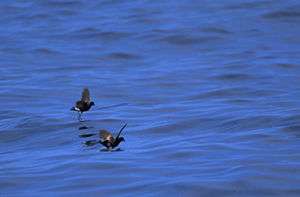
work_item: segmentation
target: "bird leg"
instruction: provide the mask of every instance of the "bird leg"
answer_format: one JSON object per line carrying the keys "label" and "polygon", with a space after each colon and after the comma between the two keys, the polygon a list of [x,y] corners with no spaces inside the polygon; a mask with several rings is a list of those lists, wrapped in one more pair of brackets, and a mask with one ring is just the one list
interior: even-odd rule
{"label": "bird leg", "polygon": [[81,123],[82,122],[82,118],[81,115],[82,117],[82,112],[78,112],[78,119]]}

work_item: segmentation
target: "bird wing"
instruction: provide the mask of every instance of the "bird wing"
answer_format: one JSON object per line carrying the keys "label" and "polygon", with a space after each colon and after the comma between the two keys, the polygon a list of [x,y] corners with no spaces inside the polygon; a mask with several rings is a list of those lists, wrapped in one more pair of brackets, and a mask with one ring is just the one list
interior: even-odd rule
{"label": "bird wing", "polygon": [[109,131],[105,130],[100,130],[100,138],[104,141],[108,141],[112,143],[114,140],[113,136],[112,135]]}
{"label": "bird wing", "polygon": [[78,111],[80,111],[81,108],[83,108],[83,102],[81,101],[77,101],[75,106],[76,106],[75,110]]}
{"label": "bird wing", "polygon": [[90,101],[90,94],[88,88],[84,88],[84,90],[82,92],[82,96],[81,101],[86,102],[84,103],[89,103]]}

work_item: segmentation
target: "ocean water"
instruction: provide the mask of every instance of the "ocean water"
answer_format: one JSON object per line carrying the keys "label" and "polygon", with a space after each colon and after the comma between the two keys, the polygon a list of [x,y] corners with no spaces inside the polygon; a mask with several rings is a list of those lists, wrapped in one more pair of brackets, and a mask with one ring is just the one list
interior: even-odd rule
{"label": "ocean water", "polygon": [[[300,196],[300,2],[291,0],[227,0],[202,0],[159,1],[141,0],[134,1],[112,0],[91,1],[77,0],[0,0],[0,90],[0,197],[27,196],[185,196]],[[129,123],[123,134],[126,141],[120,145],[121,151],[103,152],[101,145],[87,146],[86,141],[98,139],[97,135],[83,138],[87,134],[97,134],[100,129],[106,129],[116,133],[125,123]],[[84,87],[89,87],[95,106],[83,116],[85,122],[78,122],[77,117],[70,109],[79,98]]]}

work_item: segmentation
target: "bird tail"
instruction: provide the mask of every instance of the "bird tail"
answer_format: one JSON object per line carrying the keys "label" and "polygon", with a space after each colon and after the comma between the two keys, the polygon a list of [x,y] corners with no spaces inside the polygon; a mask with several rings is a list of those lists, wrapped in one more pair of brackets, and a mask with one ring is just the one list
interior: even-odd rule
{"label": "bird tail", "polygon": [[121,133],[127,125],[127,122],[120,130],[116,138],[120,138],[119,137]]}

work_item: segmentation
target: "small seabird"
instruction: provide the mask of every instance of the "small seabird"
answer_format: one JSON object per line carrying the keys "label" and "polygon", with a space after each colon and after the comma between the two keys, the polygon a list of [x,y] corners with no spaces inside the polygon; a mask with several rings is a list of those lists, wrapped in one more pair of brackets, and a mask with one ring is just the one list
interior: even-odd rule
{"label": "small seabird", "polygon": [[91,106],[95,105],[93,101],[90,100],[90,94],[88,88],[84,88],[83,92],[82,90],[82,95],[81,100],[77,101],[74,108],[73,106],[71,109],[73,111],[77,111],[78,113],[78,120],[81,121],[82,121],[81,116],[83,112],[88,111],[91,107]]}
{"label": "small seabird", "polygon": [[126,140],[122,137],[120,137],[120,135],[123,130],[127,125],[126,123],[120,130],[115,139],[110,132],[106,130],[100,130],[99,133],[101,140],[98,142],[100,143],[104,146],[109,150],[111,150],[118,146],[120,143],[121,142]]}

